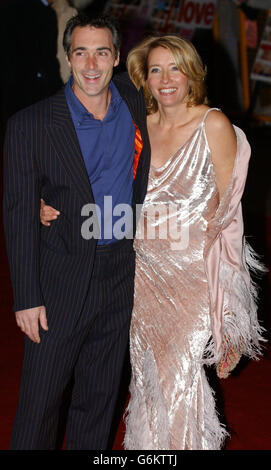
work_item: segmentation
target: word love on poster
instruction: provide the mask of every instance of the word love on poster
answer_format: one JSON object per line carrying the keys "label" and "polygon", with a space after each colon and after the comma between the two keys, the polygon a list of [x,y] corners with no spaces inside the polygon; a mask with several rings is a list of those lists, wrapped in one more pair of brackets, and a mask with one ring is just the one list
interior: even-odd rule
{"label": "word love on poster", "polygon": [[214,15],[215,11],[216,1],[197,0],[198,1],[187,0],[183,0],[181,3],[178,16],[177,22],[182,25],[186,26],[188,25],[194,28],[196,27],[203,28],[210,28],[212,27]]}
{"label": "word love on poster", "polygon": [[182,1],[173,2],[168,6],[170,6],[167,17],[164,24],[159,28],[153,28],[162,33],[175,33],[192,40],[195,30],[200,29],[208,29],[212,28],[215,13],[216,1],[214,0],[180,0]]}
{"label": "word love on poster", "polygon": [[124,23],[124,31],[129,37],[134,36],[134,42],[142,36],[144,30],[148,32],[154,32],[162,34],[168,34],[172,33],[179,34],[186,38],[191,39],[196,29],[208,29],[212,28],[216,4],[216,0],[132,0],[128,1],[118,0],[109,0],[107,6],[107,12],[116,17]]}

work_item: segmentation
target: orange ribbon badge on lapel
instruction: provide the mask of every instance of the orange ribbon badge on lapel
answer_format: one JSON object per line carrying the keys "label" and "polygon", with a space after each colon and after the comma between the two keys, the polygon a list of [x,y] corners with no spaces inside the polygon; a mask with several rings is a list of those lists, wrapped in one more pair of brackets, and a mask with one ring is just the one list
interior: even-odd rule
{"label": "orange ribbon badge on lapel", "polygon": [[135,150],[133,168],[133,179],[135,179],[138,165],[139,160],[142,150],[143,146],[142,137],[139,129],[135,123],[134,124],[136,128],[135,141]]}

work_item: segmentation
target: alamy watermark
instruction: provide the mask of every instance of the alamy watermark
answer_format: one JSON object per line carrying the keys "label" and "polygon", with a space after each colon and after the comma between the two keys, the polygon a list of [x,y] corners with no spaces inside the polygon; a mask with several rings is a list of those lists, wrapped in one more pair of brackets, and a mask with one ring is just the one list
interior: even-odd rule
{"label": "alamy watermark", "polygon": [[124,238],[133,239],[133,224],[135,223],[137,228],[136,233],[136,239],[158,240],[169,240],[171,250],[182,250],[186,249],[189,243],[189,207],[187,203],[180,203],[166,202],[152,205],[147,207],[143,205],[136,205],[136,221],[133,220],[133,212],[132,207],[128,204],[118,204],[113,207],[112,200],[112,196],[104,196],[104,206],[102,209],[96,204],[87,204],[82,207],[81,214],[82,217],[87,217],[83,222],[81,228],[81,235],[86,240],[95,239],[99,239],[102,232],[103,239],[108,240],[114,238],[119,241]]}

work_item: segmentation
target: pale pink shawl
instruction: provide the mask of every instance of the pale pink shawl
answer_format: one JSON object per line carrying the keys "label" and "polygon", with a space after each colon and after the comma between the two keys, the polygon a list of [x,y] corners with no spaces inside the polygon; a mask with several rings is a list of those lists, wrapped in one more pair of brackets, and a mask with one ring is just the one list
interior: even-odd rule
{"label": "pale pink shawl", "polygon": [[[234,126],[237,138],[237,153],[232,177],[218,208],[219,213],[218,218],[221,222],[221,228],[218,235],[208,248],[205,258],[205,267],[209,286],[211,315],[213,338],[207,350],[207,355],[211,361],[217,363],[226,352],[229,344],[248,357],[256,358],[260,351],[260,343],[264,329],[260,326],[257,318],[256,297],[256,289],[250,278],[249,269],[263,271],[264,269],[259,262],[255,253],[245,240],[244,236],[241,200],[245,185],[251,151],[245,135],[242,130]],[[212,233],[212,221],[208,230]],[[229,341],[225,342],[225,336]]]}

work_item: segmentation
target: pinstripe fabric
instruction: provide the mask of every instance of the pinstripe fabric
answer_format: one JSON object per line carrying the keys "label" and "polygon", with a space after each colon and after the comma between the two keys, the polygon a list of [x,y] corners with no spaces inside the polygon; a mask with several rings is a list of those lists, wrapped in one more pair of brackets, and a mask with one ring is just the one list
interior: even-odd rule
{"label": "pinstripe fabric", "polygon": [[[72,404],[70,408],[67,432],[67,448],[72,449],[105,449],[110,429],[110,425],[117,395],[121,371],[128,340],[130,321],[133,303],[135,255],[129,242],[124,248],[111,254],[109,263],[107,253],[100,251],[96,256],[89,299],[91,304],[99,313],[96,321],[89,333],[82,349],[79,360],[76,365],[75,381]],[[94,407],[89,408],[89,403],[97,405]]]}
{"label": "pinstripe fabric", "polygon": [[[42,343],[38,345],[26,340],[22,379],[22,395],[20,399],[12,443],[13,448],[37,448],[54,434],[52,430],[57,422],[58,407],[64,385],[78,359],[78,354],[85,339],[84,335],[74,335],[84,316],[90,293],[94,299],[99,293],[100,285],[94,282],[92,272],[97,268],[94,263],[96,240],[86,240],[81,237],[81,209],[83,205],[94,202],[92,192],[83,159],[63,91],[56,95],[24,110],[12,117],[8,124],[4,155],[4,203],[3,208],[5,235],[14,294],[14,311],[45,304],[50,334],[42,333]],[[133,186],[133,205],[142,203],[146,192],[150,155],[149,144],[146,127],[144,101],[142,91],[138,94],[125,76],[114,81],[128,104],[133,120],[140,130],[143,146]],[[49,228],[39,225],[39,202],[41,196],[46,202],[59,209],[62,214]],[[37,433],[36,445],[26,438]],[[113,290],[112,286],[104,296],[111,294],[108,302],[112,302]],[[77,429],[76,420],[73,413],[72,418],[73,428]],[[98,400],[96,405],[95,398],[92,402],[93,408],[98,408]],[[125,290],[132,298],[131,288]],[[71,443],[74,438],[70,432]],[[109,384],[113,379],[108,377]],[[112,378],[115,372],[112,368]]]}
{"label": "pinstripe fabric", "polygon": [[11,441],[11,449],[55,449],[59,407],[64,390],[70,379],[73,369],[75,381],[69,414],[66,440],[68,449],[105,449],[107,443],[125,351],[127,344],[132,306],[135,256],[131,243],[119,242],[115,246],[109,245],[107,250],[97,250],[91,282],[85,305],[77,322],[72,328],[63,330],[60,323],[42,335],[42,341],[40,345],[35,344],[26,338],[23,374],[28,379],[21,382],[20,399]]}

